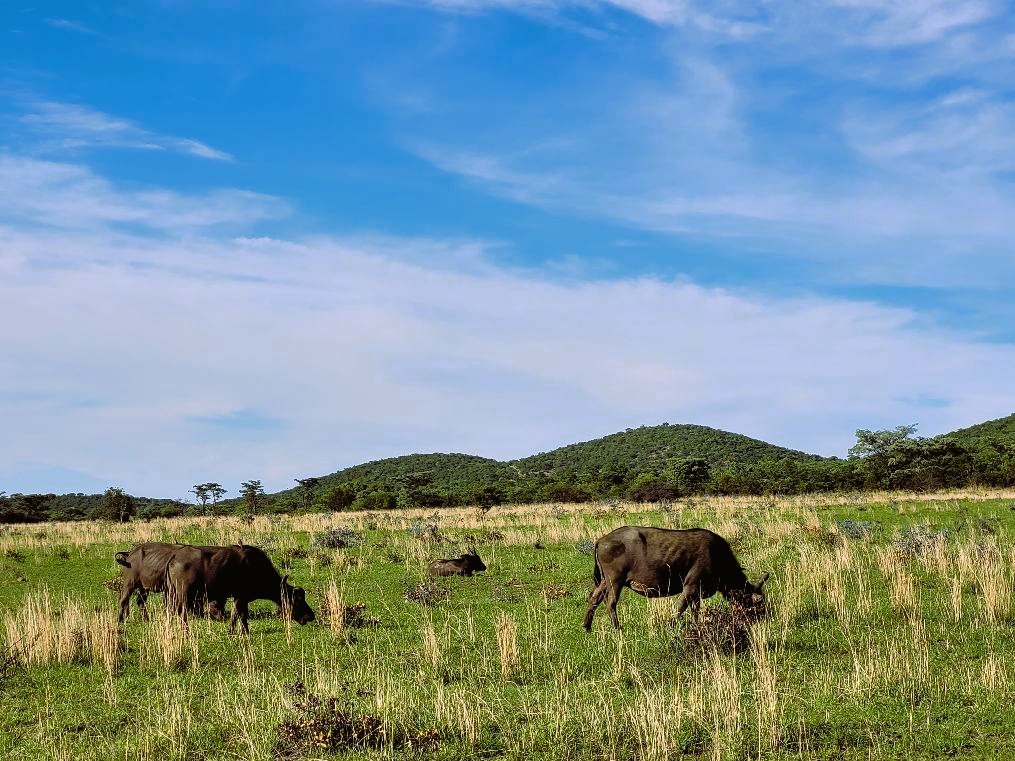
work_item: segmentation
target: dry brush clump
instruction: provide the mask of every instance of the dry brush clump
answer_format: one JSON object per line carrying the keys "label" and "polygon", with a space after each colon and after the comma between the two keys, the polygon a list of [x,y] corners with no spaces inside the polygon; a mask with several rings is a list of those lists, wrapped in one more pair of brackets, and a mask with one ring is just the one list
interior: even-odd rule
{"label": "dry brush clump", "polygon": [[96,609],[82,601],[69,597],[55,599],[47,588],[41,592],[27,594],[17,609],[3,612],[2,619],[7,650],[25,665],[44,665],[55,663],[101,664],[110,672],[115,669],[123,644],[114,609]]}

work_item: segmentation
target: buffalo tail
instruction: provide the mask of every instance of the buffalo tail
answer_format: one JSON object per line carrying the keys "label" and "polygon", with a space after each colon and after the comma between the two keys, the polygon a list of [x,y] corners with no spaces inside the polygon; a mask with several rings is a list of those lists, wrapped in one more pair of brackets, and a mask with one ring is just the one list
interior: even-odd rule
{"label": "buffalo tail", "polygon": [[129,561],[128,563],[126,559],[128,554],[126,551],[121,551],[114,554],[115,562],[125,567],[131,567]]}

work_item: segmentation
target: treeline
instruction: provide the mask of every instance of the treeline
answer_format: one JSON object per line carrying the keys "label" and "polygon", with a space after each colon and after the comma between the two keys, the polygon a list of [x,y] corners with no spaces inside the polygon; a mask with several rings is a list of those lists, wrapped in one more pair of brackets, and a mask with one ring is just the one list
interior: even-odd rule
{"label": "treeline", "polygon": [[0,523],[34,523],[46,521],[99,520],[128,520],[132,518],[149,519],[157,517],[174,517],[192,513],[195,506],[181,501],[130,496],[117,487],[110,487],[105,493],[88,495],[82,493],[62,494],[0,494]]}
{"label": "treeline", "polygon": [[430,508],[475,505],[482,507],[550,501],[585,502],[607,499],[658,501],[701,495],[777,495],[883,489],[924,491],[965,486],[1015,487],[1015,415],[935,438],[917,438],[915,424],[884,431],[857,430],[857,442],[846,459],[818,457],[702,426],[666,426],[644,427],[507,463],[465,454],[417,454],[362,464],[327,476],[296,479],[297,487],[272,495],[264,494],[259,481],[245,482],[239,498],[219,500],[218,484],[196,484],[197,504],[130,496],[114,486],[101,495],[18,494],[0,497],[0,522],[89,519],[127,520],[184,515],[285,513],[307,511],[357,511],[415,507]]}
{"label": "treeline", "polygon": [[[701,457],[677,457],[646,462],[630,468],[615,462],[592,468],[575,465],[542,472],[506,472],[490,463],[485,480],[453,484],[439,483],[440,469],[421,469],[382,476],[378,471],[321,482],[297,499],[300,490],[277,496],[292,503],[308,500],[321,510],[369,510],[405,507],[487,506],[551,501],[584,502],[615,498],[639,501],[658,501],[700,495],[778,495],[884,489],[923,491],[976,485],[1002,487],[1015,486],[1015,442],[985,442],[975,448],[948,439],[882,438],[880,432],[861,432],[873,437],[872,443],[858,443],[849,459],[786,456],[747,462],[713,464]],[[416,466],[426,465],[426,456],[417,456]]]}

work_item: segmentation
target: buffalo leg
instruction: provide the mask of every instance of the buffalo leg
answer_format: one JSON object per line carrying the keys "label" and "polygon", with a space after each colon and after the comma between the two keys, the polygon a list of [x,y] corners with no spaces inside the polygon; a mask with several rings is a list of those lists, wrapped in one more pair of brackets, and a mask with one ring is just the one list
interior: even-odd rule
{"label": "buffalo leg", "polygon": [[610,579],[609,581],[607,601],[610,615],[614,628],[618,630],[621,628],[617,612],[617,606],[621,592],[623,588],[623,582],[619,579]]}
{"label": "buffalo leg", "polygon": [[137,590],[136,603],[143,620],[147,621],[150,619],[148,611],[146,607],[146,603],[148,595],[148,591],[142,587]]}
{"label": "buffalo leg", "polygon": [[584,621],[584,628],[587,632],[591,631],[593,618],[598,607],[602,603],[608,588],[608,583],[604,578],[590,593],[588,597],[588,604]]}
{"label": "buffalo leg", "polygon": [[240,620],[242,632],[245,634],[249,634],[248,619],[248,612],[249,614],[248,603],[246,600],[235,599],[234,601],[229,628],[230,633],[234,632],[237,619]]}
{"label": "buffalo leg", "polygon": [[129,613],[130,599],[134,592],[136,587],[132,585],[125,584],[122,590],[120,600],[120,607],[118,619],[121,623],[125,621]]}
{"label": "buffalo leg", "polygon": [[677,616],[680,616],[689,605],[693,621],[697,624],[701,600],[699,586],[699,580],[700,574],[693,569],[685,578],[683,584],[683,590],[678,599]]}

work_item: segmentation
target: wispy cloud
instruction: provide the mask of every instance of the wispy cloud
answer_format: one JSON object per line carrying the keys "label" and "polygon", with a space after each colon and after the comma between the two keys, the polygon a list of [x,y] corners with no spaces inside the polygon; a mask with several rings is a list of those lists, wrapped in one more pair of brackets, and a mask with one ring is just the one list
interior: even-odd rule
{"label": "wispy cloud", "polygon": [[[125,489],[181,496],[196,478],[231,483],[258,477],[271,489],[289,485],[292,478],[411,451],[468,451],[495,457],[518,456],[641,423],[700,422],[817,452],[844,454],[855,429],[918,420],[927,435],[1008,413],[1015,350],[927,326],[912,311],[841,299],[773,298],[759,293],[702,287],[689,281],[645,278],[563,283],[484,261],[482,242],[391,238],[234,238],[196,234],[185,218],[177,230],[113,232],[100,207],[91,221],[79,199],[70,225],[40,227],[10,218],[0,224],[0,320],[20,328],[0,335],[0,414],[10,435],[0,441],[0,464],[32,459],[87,473],[115,473]],[[177,207],[205,204],[206,198],[149,191],[123,203],[179,219]],[[69,165],[61,171],[79,177],[86,171]],[[100,399],[99,404],[71,404],[79,398]],[[38,397],[18,396],[28,386]],[[54,171],[31,163],[30,171]]]}
{"label": "wispy cloud", "polygon": [[[896,285],[993,287],[1015,276],[1008,243],[1015,234],[1015,199],[1010,180],[1015,164],[1015,102],[1002,72],[1015,75],[1015,61],[999,52],[1010,20],[999,3],[940,0],[890,3],[856,0],[828,3],[707,4],[708,12],[730,20],[750,19],[758,33],[716,49],[714,31],[692,20],[705,6],[689,2],[631,2],[625,9],[662,27],[654,52],[639,59],[651,76],[603,78],[596,89],[602,107],[575,125],[572,98],[550,119],[546,98],[530,119],[524,102],[447,140],[419,116],[405,123],[410,149],[434,166],[492,194],[557,213],[598,218],[678,237],[684,244],[715,240],[744,252],[820,263],[836,281]],[[501,118],[511,118],[521,127],[509,133],[501,128]],[[915,250],[935,267],[912,267]],[[539,150],[567,139],[568,150]],[[560,2],[553,6],[562,13],[576,5]]]}
{"label": "wispy cloud", "polygon": [[25,111],[20,118],[21,123],[45,140],[49,149],[112,148],[158,151],[169,151],[217,161],[233,161],[233,156],[194,139],[161,135],[146,129],[130,121],[112,116],[86,106],[49,101],[33,101],[26,105]]}
{"label": "wispy cloud", "polygon": [[197,194],[184,194],[160,188],[128,192],[81,164],[48,161],[0,152],[0,220],[16,221],[20,227],[30,224],[72,229],[138,225],[155,230],[180,230],[225,225],[249,225],[259,220],[277,218],[289,213],[289,204],[276,197],[234,189],[215,190]]}
{"label": "wispy cloud", "polygon": [[719,2],[700,0],[520,0],[429,0],[429,6],[446,12],[471,13],[492,10],[506,10],[518,13],[559,13],[621,11],[656,25],[666,27],[693,27],[708,33],[734,39],[750,39],[759,34],[804,25],[834,34],[846,43],[885,48],[904,47],[936,42],[950,35],[987,22],[1002,12],[1004,4],[987,0],[832,0],[820,3],[804,3],[788,0],[760,3],[743,0],[726,0]]}
{"label": "wispy cloud", "polygon": [[63,18],[49,18],[44,21],[52,27],[90,36],[99,36],[97,32],[89,27],[79,22]]}

